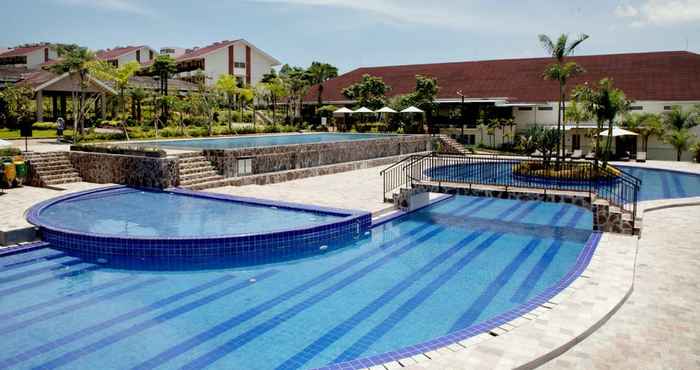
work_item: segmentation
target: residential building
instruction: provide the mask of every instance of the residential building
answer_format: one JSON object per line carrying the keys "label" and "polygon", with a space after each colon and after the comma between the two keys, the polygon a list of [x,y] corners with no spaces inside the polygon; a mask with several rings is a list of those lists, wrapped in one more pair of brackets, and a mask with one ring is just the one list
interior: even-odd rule
{"label": "residential building", "polygon": [[177,58],[186,53],[187,49],[186,48],[174,47],[162,47],[160,50],[160,54],[168,55],[172,57],[173,58]]}
{"label": "residential building", "polygon": [[[355,103],[343,96],[342,89],[358,81],[366,74],[382,78],[390,87],[389,96],[396,96],[412,92],[415,87],[415,75],[421,75],[436,78],[440,88],[435,101],[439,107],[437,116],[431,117],[431,122],[440,128],[442,132],[461,134],[463,124],[469,141],[479,143],[485,134],[482,129],[477,127],[480,111],[486,110],[500,117],[512,117],[516,125],[515,132],[522,132],[534,124],[555,127],[557,123],[557,112],[558,84],[554,81],[545,80],[542,76],[545,67],[552,62],[551,58],[514,59],[358,68],[324,83],[323,99],[326,104],[349,105]],[[567,94],[577,85],[586,84],[593,85],[603,78],[611,78],[617,88],[622,89],[628,98],[634,101],[631,108],[632,112],[660,113],[671,109],[676,105],[689,109],[700,102],[700,54],[683,51],[657,52],[579,56],[567,58],[582,66],[587,72],[568,81]],[[595,122],[579,122],[579,129],[567,129],[566,144],[569,149],[590,150],[591,128],[595,127]],[[649,142],[648,157],[656,159],[675,159],[675,150],[654,136]],[[305,104],[312,105],[316,103],[318,88],[312,87],[305,98]],[[510,129],[497,130],[491,139],[495,143],[503,142],[502,134]],[[624,143],[626,150],[635,151],[641,146],[641,138],[638,142]],[[700,126],[693,130],[700,136]],[[458,114],[449,114],[457,109]]]}
{"label": "residential building", "polygon": [[157,54],[155,50],[145,45],[136,46],[116,47],[116,48],[98,51],[96,54],[97,59],[109,62],[116,67],[118,67],[132,61],[135,61],[142,64],[148,63],[154,59]]}
{"label": "residential building", "polygon": [[194,82],[197,78],[196,71],[203,70],[207,84],[213,84],[221,75],[228,74],[236,76],[242,84],[253,85],[259,82],[265,74],[269,72],[272,67],[280,65],[279,61],[242,38],[237,40],[226,40],[214,43],[205,47],[189,49],[183,54],[176,58],[178,72],[175,77]]}
{"label": "residential building", "polygon": [[0,53],[0,66],[7,67],[16,67],[20,68],[33,69],[37,68],[43,64],[55,59],[59,57],[56,49],[54,46],[46,44],[38,44],[33,46],[12,48]]}

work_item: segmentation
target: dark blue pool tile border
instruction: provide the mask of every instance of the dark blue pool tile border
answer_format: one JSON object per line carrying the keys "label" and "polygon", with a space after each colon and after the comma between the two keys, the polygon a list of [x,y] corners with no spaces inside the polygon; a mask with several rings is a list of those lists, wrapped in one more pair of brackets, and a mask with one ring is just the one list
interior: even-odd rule
{"label": "dark blue pool tile border", "polygon": [[128,255],[142,257],[168,257],[234,255],[257,253],[281,253],[280,249],[286,250],[301,246],[320,245],[344,239],[355,238],[369,230],[371,226],[371,214],[366,212],[297,204],[187,190],[176,188],[164,190],[169,193],[202,198],[264,206],[272,206],[285,209],[336,216],[339,220],[320,223],[298,228],[272,230],[266,233],[242,234],[200,237],[138,237],[97,234],[65,229],[42,222],[39,218],[40,213],[46,208],[56,203],[80,197],[106,196],[136,189],[146,191],[161,191],[152,189],[140,189],[118,185],[74,193],[54,198],[40,203],[32,207],[27,214],[27,220],[40,228],[43,240],[57,247],[92,254]]}
{"label": "dark blue pool tile border", "polygon": [[441,194],[427,204],[421,207],[415,209],[411,211],[403,211],[399,210],[388,215],[380,217],[372,221],[372,228],[374,228],[395,220],[399,219],[406,216],[411,213],[419,211],[443,201],[453,198],[456,195],[452,194]]}
{"label": "dark blue pool tile border", "polygon": [[364,369],[369,367],[403,359],[410,356],[417,355],[450,345],[489,331],[499,326],[516,319],[544,304],[575,281],[587,267],[602,236],[602,232],[593,232],[584,246],[571,270],[555,284],[523,304],[513,309],[498,315],[488,320],[428,341],[381,354],[339,363],[330,364],[315,370],[333,370]]}

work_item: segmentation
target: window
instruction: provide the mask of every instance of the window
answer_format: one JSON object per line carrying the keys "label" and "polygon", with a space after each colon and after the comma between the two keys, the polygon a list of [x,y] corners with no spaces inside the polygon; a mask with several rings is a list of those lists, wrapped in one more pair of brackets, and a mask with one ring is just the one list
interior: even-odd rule
{"label": "window", "polygon": [[542,111],[552,111],[553,109],[553,107],[549,106],[542,106],[537,108],[539,109],[537,110]]}
{"label": "window", "polygon": [[668,105],[667,105],[663,107],[663,110],[672,110],[672,106]]}
{"label": "window", "polygon": [[533,110],[532,107],[519,107],[518,110],[521,111],[531,111]]}
{"label": "window", "polygon": [[641,106],[630,106],[629,110],[643,110],[643,107]]}
{"label": "window", "polygon": [[235,62],[234,64],[235,68],[246,68],[246,63],[244,62]]}

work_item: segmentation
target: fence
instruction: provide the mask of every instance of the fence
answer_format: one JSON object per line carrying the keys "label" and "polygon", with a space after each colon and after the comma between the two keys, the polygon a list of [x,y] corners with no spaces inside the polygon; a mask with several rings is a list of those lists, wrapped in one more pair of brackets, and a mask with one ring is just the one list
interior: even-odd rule
{"label": "fence", "polygon": [[540,159],[491,155],[454,155],[431,153],[426,155],[415,155],[405,158],[382,171],[383,181],[383,192],[385,201],[390,200],[394,191],[402,187],[409,187],[416,183],[436,183],[440,185],[444,183],[499,186],[507,188],[526,188],[563,191],[584,192],[606,200],[613,206],[619,207],[636,218],[638,195],[641,184],[639,179],[612,166],[596,168],[592,162],[566,160],[557,165],[554,161],[547,163]]}

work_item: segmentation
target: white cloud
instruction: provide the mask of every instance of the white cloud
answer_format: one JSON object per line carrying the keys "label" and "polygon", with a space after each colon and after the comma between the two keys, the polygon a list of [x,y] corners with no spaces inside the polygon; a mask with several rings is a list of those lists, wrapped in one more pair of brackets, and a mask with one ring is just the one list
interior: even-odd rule
{"label": "white cloud", "polygon": [[73,6],[88,7],[98,9],[145,15],[151,13],[150,9],[144,6],[143,2],[136,0],[57,0],[63,4]]}
{"label": "white cloud", "polygon": [[655,0],[647,0],[638,5],[622,4],[617,6],[614,13],[617,16],[631,19],[631,26],[640,26],[649,24],[658,25],[675,25],[693,22],[700,21],[700,0],[673,0],[669,1]]}
{"label": "white cloud", "polygon": [[441,3],[439,7],[424,1],[408,0],[399,1],[395,0],[256,0],[259,2],[282,3],[296,5],[332,7],[342,9],[346,9],[370,13],[387,21],[406,24],[418,24],[448,28],[464,29],[469,28],[479,21],[479,17],[467,15],[464,10],[468,8],[468,4],[463,3],[459,7],[452,4]]}

